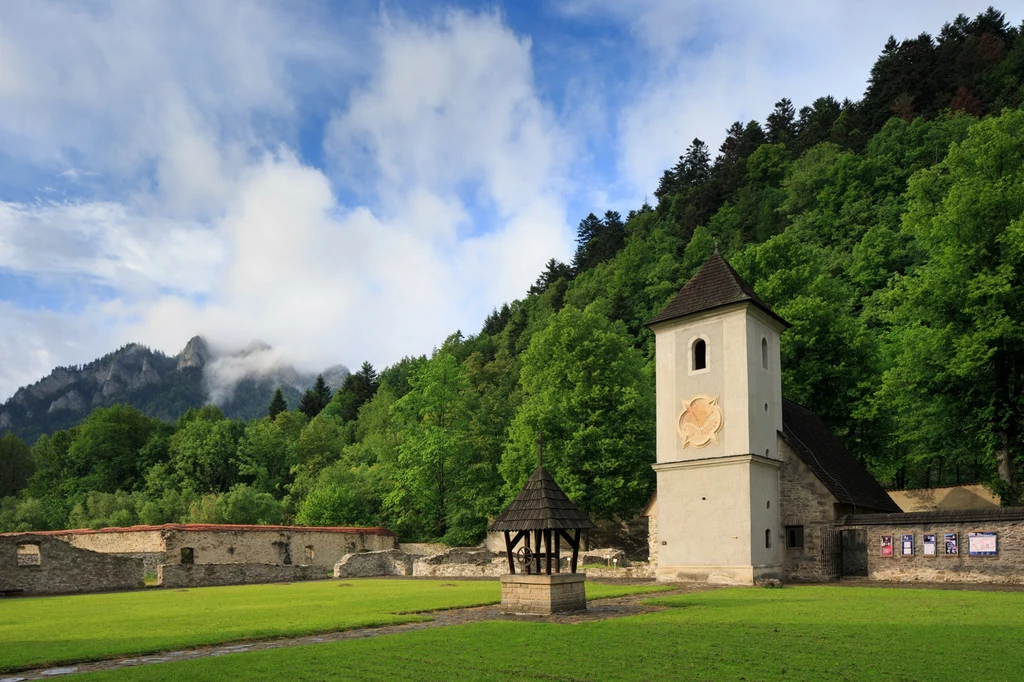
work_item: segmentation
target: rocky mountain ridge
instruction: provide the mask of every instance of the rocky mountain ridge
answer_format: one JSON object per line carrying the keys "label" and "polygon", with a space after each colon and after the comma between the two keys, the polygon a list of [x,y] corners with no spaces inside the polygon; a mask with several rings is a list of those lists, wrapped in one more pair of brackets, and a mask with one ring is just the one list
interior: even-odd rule
{"label": "rocky mountain ridge", "polygon": [[[275,388],[281,387],[290,405],[295,406],[302,391],[312,385],[315,376],[298,372],[290,363],[277,361],[247,364],[253,357],[271,352],[270,346],[257,341],[241,351],[217,355],[202,337],[194,335],[177,355],[169,356],[139,344],[129,344],[83,366],[58,367],[38,382],[21,388],[0,407],[0,435],[9,431],[31,443],[40,435],[68,428],[82,419],[94,408],[119,403],[130,404],[151,416],[173,421],[191,407],[197,407],[215,400],[229,417],[251,419],[264,413]],[[340,386],[349,372],[342,364],[323,371],[331,386]],[[228,362],[233,370],[225,376],[217,368]]]}

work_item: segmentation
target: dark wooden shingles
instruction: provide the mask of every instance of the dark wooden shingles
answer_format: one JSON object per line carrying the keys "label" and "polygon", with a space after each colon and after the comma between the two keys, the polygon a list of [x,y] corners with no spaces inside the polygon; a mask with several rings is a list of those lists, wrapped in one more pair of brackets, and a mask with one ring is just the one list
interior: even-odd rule
{"label": "dark wooden shingles", "polygon": [[815,414],[792,401],[783,398],[783,437],[801,459],[832,493],[840,503],[849,504],[865,511],[901,513],[901,510],[863,465],[845,448],[839,440]]}
{"label": "dark wooden shingles", "polygon": [[751,286],[734,270],[717,251],[684,286],[662,311],[645,324],[649,325],[743,301],[751,302],[785,325],[790,326],[758,297]]}
{"label": "dark wooden shingles", "polygon": [[490,527],[491,531],[515,531],[537,529],[578,529],[595,527],[589,517],[568,498],[549,474],[542,466],[538,466],[528,480],[522,491],[498,517]]}

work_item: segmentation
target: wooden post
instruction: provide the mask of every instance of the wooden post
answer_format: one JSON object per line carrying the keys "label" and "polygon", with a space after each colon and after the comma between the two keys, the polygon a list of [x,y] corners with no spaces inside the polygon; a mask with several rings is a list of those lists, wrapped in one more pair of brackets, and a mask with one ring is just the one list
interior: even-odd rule
{"label": "wooden post", "polygon": [[546,559],[545,574],[550,575],[552,571],[551,562],[551,533],[550,529],[545,529],[543,532],[545,552],[545,561]]}
{"label": "wooden post", "polygon": [[560,574],[560,540],[561,536],[559,531],[554,531],[554,541],[555,563],[555,572]]}
{"label": "wooden post", "polygon": [[541,546],[541,537],[542,531],[538,529],[534,531],[535,539],[535,547],[536,569],[536,573],[539,574],[541,573],[541,558],[540,554]]}
{"label": "wooden post", "polygon": [[513,554],[513,547],[509,531],[504,531],[504,535],[506,546],[507,557],[509,566],[510,574],[515,574],[515,568]]}
{"label": "wooden post", "polygon": [[575,529],[575,536],[573,546],[573,552],[571,562],[571,572],[576,574],[577,570],[580,536],[580,529]]}

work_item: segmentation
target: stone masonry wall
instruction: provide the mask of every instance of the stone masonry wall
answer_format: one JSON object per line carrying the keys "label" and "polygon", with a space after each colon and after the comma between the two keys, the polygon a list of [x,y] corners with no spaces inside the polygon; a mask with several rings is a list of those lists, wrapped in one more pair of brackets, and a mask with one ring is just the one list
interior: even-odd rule
{"label": "stone masonry wall", "polygon": [[401,576],[407,576],[412,574],[414,556],[397,550],[378,551],[347,554],[341,558],[334,567],[334,578],[352,578],[396,575]]}
{"label": "stone masonry wall", "polygon": [[162,565],[158,567],[158,582],[164,588],[179,588],[284,582],[292,582],[329,579],[330,575],[327,570],[320,566],[283,566],[264,564],[204,564],[188,565],[176,564]]}
{"label": "stone masonry wall", "polygon": [[[111,591],[138,589],[143,587],[143,561],[138,559],[98,553],[75,547],[55,537],[43,535],[19,534],[15,536],[0,537],[0,589],[22,590],[24,595],[32,595]],[[38,565],[19,565],[18,546],[38,547],[38,554],[31,561],[38,561]]]}
{"label": "stone masonry wall", "polygon": [[[967,523],[928,523],[897,525],[857,525],[854,517],[847,517],[847,522],[840,527],[844,530],[862,528],[867,531],[868,579],[881,581],[924,582],[1024,583],[1024,521],[977,522]],[[968,532],[997,532],[998,554],[994,556],[968,556]],[[928,557],[923,554],[923,537],[925,533],[937,535],[937,555]],[[946,555],[943,534],[956,533],[958,537],[959,553],[955,555]],[[903,534],[914,534],[914,556],[901,556],[901,538]],[[881,557],[880,542],[883,535],[893,536],[893,557]]]}
{"label": "stone masonry wall", "polygon": [[[780,472],[780,497],[779,501],[781,526],[777,539],[783,549],[783,575],[785,580],[804,581],[820,581],[828,579],[822,568],[820,555],[822,532],[831,529],[834,518],[836,498],[803,462],[783,438],[778,437],[778,446],[783,462]],[[785,526],[804,526],[803,549],[786,549]]]}
{"label": "stone masonry wall", "polygon": [[263,530],[247,528],[243,530],[165,530],[166,564],[181,563],[181,548],[193,548],[193,560],[195,564],[250,564],[313,565],[331,569],[346,554],[364,551],[394,550],[398,539],[392,534],[327,532],[314,530]]}

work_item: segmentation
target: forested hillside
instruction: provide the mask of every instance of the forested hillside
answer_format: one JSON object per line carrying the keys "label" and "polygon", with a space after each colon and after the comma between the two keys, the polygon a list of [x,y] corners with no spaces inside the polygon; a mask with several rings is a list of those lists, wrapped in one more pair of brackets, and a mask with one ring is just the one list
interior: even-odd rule
{"label": "forested hillside", "polygon": [[659,183],[656,206],[583,218],[573,263],[550,262],[526,297],[493,311],[477,334],[453,333],[429,357],[407,358],[379,374],[367,364],[334,393],[307,394],[302,408],[243,423],[204,407],[169,425],[122,406],[97,410],[79,426],[40,439],[30,448],[10,436],[0,442],[0,529],[186,520],[387,525],[405,538],[474,542],[535,466],[537,433],[546,436],[545,464],[570,496],[595,517],[630,516],[641,508],[653,490],[654,428],[653,335],[643,327],[717,248],[791,327],[782,340],[783,395],[816,411],[885,485],[898,488],[986,482],[999,490],[1005,502],[1018,502],[1024,387],[1024,28],[1011,28],[1000,12],[990,10],[973,19],[959,16],[936,35],[886,43],[860,102],[823,97],[801,108],[782,98],[763,122],[733,122],[716,156],[696,139]]}

